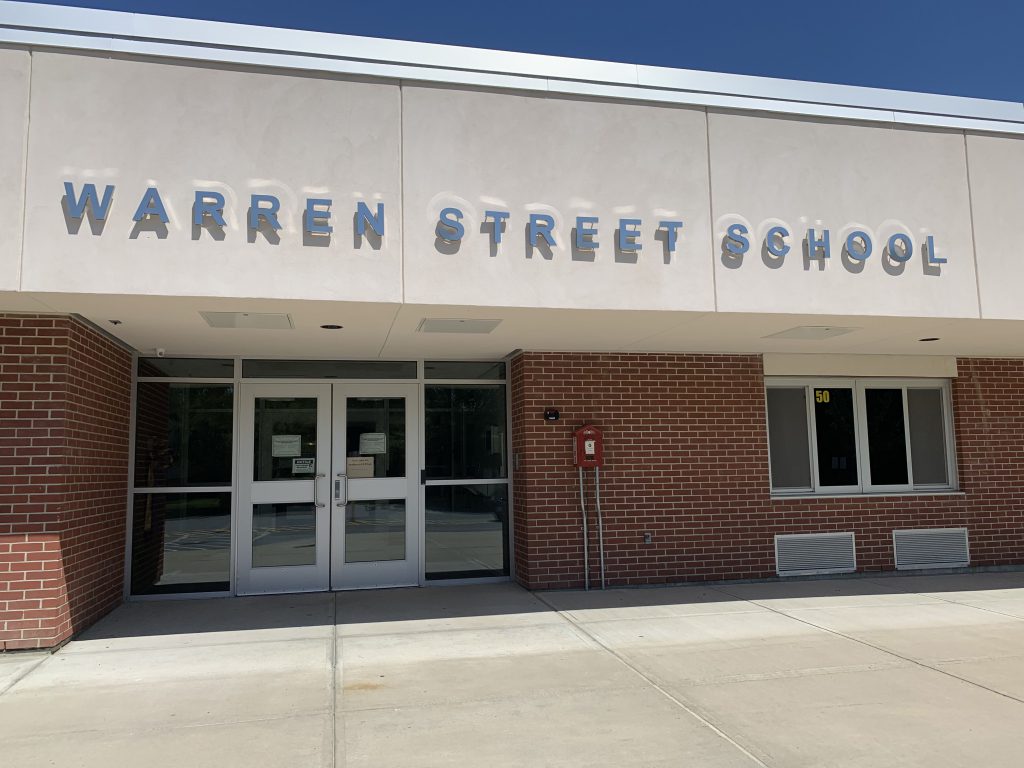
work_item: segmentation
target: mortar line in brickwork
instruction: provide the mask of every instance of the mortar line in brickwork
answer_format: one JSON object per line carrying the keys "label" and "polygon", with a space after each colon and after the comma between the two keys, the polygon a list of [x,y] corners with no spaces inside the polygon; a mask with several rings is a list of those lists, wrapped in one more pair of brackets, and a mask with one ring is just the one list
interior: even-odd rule
{"label": "mortar line in brickwork", "polygon": [[[1019,704],[1024,704],[1024,700],[998,690],[989,687],[910,657],[902,655],[892,650],[842,632],[820,625],[808,620],[771,607],[765,603],[747,599],[730,592],[725,585],[719,585],[712,588],[734,598],[747,601],[778,615],[817,629],[837,637],[843,638],[904,661],[920,668],[932,671],[966,684],[970,685],[997,695]],[[968,608],[974,607],[961,604]]]}
{"label": "mortar line in brickwork", "polygon": [[601,648],[654,689],[701,724],[744,755],[755,765],[765,768],[771,768],[770,764],[764,762],[718,726],[663,687],[652,678],[578,623],[546,600],[542,595],[535,592],[529,592],[529,594],[561,618],[575,631]]}

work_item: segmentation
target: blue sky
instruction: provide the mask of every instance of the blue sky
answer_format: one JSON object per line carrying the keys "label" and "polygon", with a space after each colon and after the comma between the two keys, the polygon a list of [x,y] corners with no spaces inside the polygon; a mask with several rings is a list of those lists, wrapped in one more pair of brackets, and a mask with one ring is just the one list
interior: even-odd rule
{"label": "blue sky", "polygon": [[842,3],[831,0],[718,0],[711,2],[632,0],[618,3],[547,0],[446,0],[442,3],[425,0],[300,1],[234,0],[68,0],[56,4],[179,16],[618,61],[1020,101],[1024,101],[1024,45],[1020,44],[1024,21],[1024,2],[1017,0],[857,0]]}

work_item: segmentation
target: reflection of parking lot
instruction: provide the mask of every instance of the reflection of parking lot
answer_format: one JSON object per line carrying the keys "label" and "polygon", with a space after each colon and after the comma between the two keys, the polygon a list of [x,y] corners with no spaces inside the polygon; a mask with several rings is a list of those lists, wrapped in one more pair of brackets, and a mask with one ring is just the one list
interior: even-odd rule
{"label": "reflection of parking lot", "polygon": [[182,583],[227,581],[230,568],[230,547],[231,543],[230,520],[221,515],[191,515],[187,517],[169,517],[164,524],[164,551],[161,574],[156,585],[178,584]]}

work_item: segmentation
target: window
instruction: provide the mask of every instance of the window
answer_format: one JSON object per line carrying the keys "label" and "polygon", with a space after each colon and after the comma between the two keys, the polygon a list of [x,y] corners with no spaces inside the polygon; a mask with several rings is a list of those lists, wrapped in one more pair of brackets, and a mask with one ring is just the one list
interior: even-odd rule
{"label": "window", "polygon": [[834,379],[767,379],[766,398],[772,492],[783,494],[835,494],[921,490],[949,490],[955,486],[948,382],[944,380]]}
{"label": "window", "polygon": [[[425,571],[427,580],[503,576],[509,573],[508,539],[509,517],[506,389],[504,384],[431,384],[424,386],[426,467],[425,512]],[[445,370],[446,375],[476,375],[492,379],[497,364],[474,364],[476,368]]]}
{"label": "window", "polygon": [[231,517],[234,384],[197,380],[193,377],[233,376],[233,361],[156,358],[140,360],[135,406],[136,426],[131,561],[131,592],[136,595],[226,591],[230,588]]}

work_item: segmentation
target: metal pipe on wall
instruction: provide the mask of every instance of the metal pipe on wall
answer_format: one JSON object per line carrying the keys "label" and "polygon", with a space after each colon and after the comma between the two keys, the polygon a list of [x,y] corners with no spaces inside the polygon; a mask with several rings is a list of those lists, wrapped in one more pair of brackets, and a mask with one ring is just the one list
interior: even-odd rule
{"label": "metal pipe on wall", "polygon": [[603,591],[606,587],[606,582],[605,559],[603,533],[603,523],[600,504],[600,466],[595,467],[595,504],[598,526],[598,535],[601,585]]}
{"label": "metal pipe on wall", "polygon": [[588,525],[585,501],[584,474],[583,466],[578,468],[579,476],[580,500],[582,518],[583,545],[584,567],[584,576],[585,590],[589,591],[590,587],[589,570],[589,544]]}

